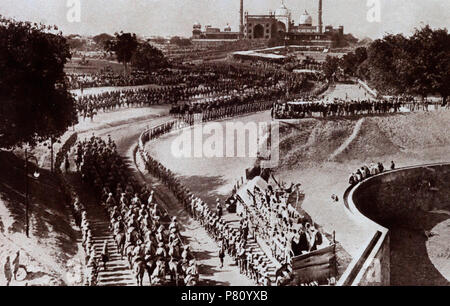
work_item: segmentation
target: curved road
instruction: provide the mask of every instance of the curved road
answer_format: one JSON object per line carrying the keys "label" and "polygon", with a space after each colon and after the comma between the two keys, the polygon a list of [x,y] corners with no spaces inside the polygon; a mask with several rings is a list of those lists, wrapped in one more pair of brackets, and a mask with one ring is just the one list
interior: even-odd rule
{"label": "curved road", "polygon": [[[168,191],[166,187],[158,182],[145,171],[141,172],[137,168],[143,169],[143,162],[138,158],[135,164],[133,150],[138,143],[138,139],[142,131],[147,127],[155,126],[173,119],[165,113],[161,113],[160,109],[156,106],[154,115],[149,118],[136,121],[132,121],[117,125],[113,124],[105,125],[79,132],[78,139],[88,138],[93,134],[102,137],[109,135],[116,142],[118,151],[125,159],[128,162],[136,177],[141,183],[145,183],[155,190],[156,199],[160,204],[166,208],[171,215],[176,215],[179,220],[181,227],[181,234],[185,242],[189,243],[197,259],[202,281],[201,285],[222,285],[247,286],[254,285],[252,281],[239,273],[239,269],[230,257],[226,256],[224,268],[219,269],[218,247],[214,240],[209,237],[205,230],[201,227],[199,223],[190,218],[181,205],[179,205],[172,194]],[[114,112],[119,119],[124,117],[119,115],[122,111]]]}

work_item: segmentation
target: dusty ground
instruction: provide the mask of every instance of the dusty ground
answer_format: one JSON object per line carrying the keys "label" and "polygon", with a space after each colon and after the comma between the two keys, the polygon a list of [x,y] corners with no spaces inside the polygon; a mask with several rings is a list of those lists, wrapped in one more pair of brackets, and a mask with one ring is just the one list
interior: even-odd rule
{"label": "dusty ground", "polygon": [[[146,148],[152,156],[158,159],[164,166],[168,167],[178,175],[183,181],[183,183],[195,193],[200,195],[213,206],[217,198],[225,199],[230,193],[234,185],[241,177],[245,176],[245,169],[251,167],[255,161],[255,157],[236,157],[237,153],[229,157],[196,157],[194,150],[188,149],[189,157],[179,157],[173,152],[172,147],[176,139],[183,135],[192,136],[192,146],[196,138],[194,138],[197,132],[202,132],[202,126],[196,126],[193,131],[191,129],[166,135],[148,144]],[[226,127],[226,123],[236,123],[240,122],[244,124],[251,122],[266,122],[270,120],[270,113],[266,112],[252,115],[240,117],[232,120],[228,120],[220,122],[224,138],[227,132]],[[226,152],[227,147],[231,148],[246,147],[246,152],[248,152],[248,138],[239,138],[235,137],[231,143],[223,139],[223,152]],[[201,146],[209,136],[205,134],[200,143]]]}

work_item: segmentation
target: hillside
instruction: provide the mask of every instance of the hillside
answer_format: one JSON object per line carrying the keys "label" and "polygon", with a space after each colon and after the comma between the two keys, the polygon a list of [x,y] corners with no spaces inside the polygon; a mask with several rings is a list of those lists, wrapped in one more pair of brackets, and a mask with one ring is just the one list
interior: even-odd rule
{"label": "hillside", "polygon": [[[359,248],[368,238],[363,228],[346,215],[342,202],[342,196],[348,185],[348,176],[364,164],[381,161],[387,168],[393,159],[397,167],[401,167],[449,160],[450,144],[450,111],[427,112],[347,119],[307,119],[282,124],[280,132],[280,165],[276,170],[275,174],[281,181],[299,183],[306,196],[301,207],[328,232],[336,231],[336,238],[351,256],[358,254]],[[341,200],[335,204],[330,198],[333,193]]]}
{"label": "hillside", "polygon": [[5,282],[3,271],[3,266],[7,256],[13,259],[16,252],[20,250],[20,263],[24,265],[28,273],[24,280],[14,281],[10,285],[71,285],[69,272],[74,264],[80,261],[77,242],[78,234],[71,220],[71,213],[65,203],[63,195],[60,191],[56,177],[46,170],[40,171],[40,177],[36,180],[29,177],[30,187],[30,238],[25,237],[25,183],[24,160],[10,152],[0,151],[0,162],[2,169],[0,176],[0,259],[1,267],[0,284],[4,286]]}
{"label": "hillside", "polygon": [[[434,112],[407,113],[383,116],[368,117],[361,119],[362,123],[357,125],[359,118],[349,119],[333,119],[327,120],[313,119],[303,120],[297,123],[282,124],[280,150],[281,161],[280,170],[285,170],[317,164],[326,161],[334,161],[341,163],[357,160],[363,162],[372,162],[373,160],[394,158],[398,160],[425,160],[444,159],[448,154],[448,146],[450,146],[450,133],[446,132],[450,127],[450,111],[432,111]],[[345,143],[345,147],[336,152],[339,147]]]}

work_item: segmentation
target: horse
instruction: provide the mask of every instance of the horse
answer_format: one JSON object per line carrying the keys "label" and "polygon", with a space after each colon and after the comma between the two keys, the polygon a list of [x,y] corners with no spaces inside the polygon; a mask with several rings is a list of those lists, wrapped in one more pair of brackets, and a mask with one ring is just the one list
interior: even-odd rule
{"label": "horse", "polygon": [[125,246],[125,254],[128,260],[130,266],[132,266],[132,263],[133,251],[136,245],[129,243]]}
{"label": "horse", "polygon": [[171,244],[169,247],[168,255],[175,258],[180,258],[181,254],[180,253],[180,246],[178,245]]}
{"label": "horse", "polygon": [[178,286],[179,284],[179,280],[184,278],[185,274],[185,272],[182,267],[181,262],[175,261],[170,260],[167,265],[167,271],[170,276],[171,281],[175,281],[175,285]]}
{"label": "horse", "polygon": [[166,276],[165,271],[165,263],[161,261],[156,262],[156,266],[151,276],[151,284],[154,285],[162,285],[164,284],[165,276]]}
{"label": "horse", "polygon": [[149,282],[151,282],[152,276],[153,273],[156,267],[156,263],[154,259],[153,259],[151,255],[146,255],[145,260],[147,275],[148,273]]}
{"label": "horse", "polygon": [[123,255],[125,243],[125,234],[123,232],[119,232],[121,233],[117,233],[114,237],[114,241],[115,239],[116,244],[121,255],[122,260],[123,259]]}
{"label": "horse", "polygon": [[130,230],[126,234],[126,242],[134,244],[134,243],[140,239],[139,234],[137,230],[135,229]]}
{"label": "horse", "polygon": [[145,260],[140,257],[136,257],[133,262],[133,271],[136,278],[137,284],[137,286],[142,286],[143,284],[143,282],[144,274],[147,269],[146,263]]}
{"label": "horse", "polygon": [[186,286],[196,286],[198,282],[198,277],[194,275],[190,275],[190,274],[186,276],[184,280]]}

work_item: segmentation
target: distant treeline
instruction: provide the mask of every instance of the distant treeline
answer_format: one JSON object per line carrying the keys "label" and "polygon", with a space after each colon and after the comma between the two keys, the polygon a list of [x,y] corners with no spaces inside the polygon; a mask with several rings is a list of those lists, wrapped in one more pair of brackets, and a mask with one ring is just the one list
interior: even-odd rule
{"label": "distant treeline", "polygon": [[376,40],[366,47],[360,47],[340,59],[328,57],[324,66],[325,75],[330,78],[339,71],[346,75],[358,77],[366,81],[380,92],[384,94],[409,94],[424,97],[437,94],[444,98],[444,104],[449,94],[450,85],[450,36],[447,29],[432,29],[428,26],[416,30],[412,36],[406,37],[401,34],[393,35],[391,34]]}

